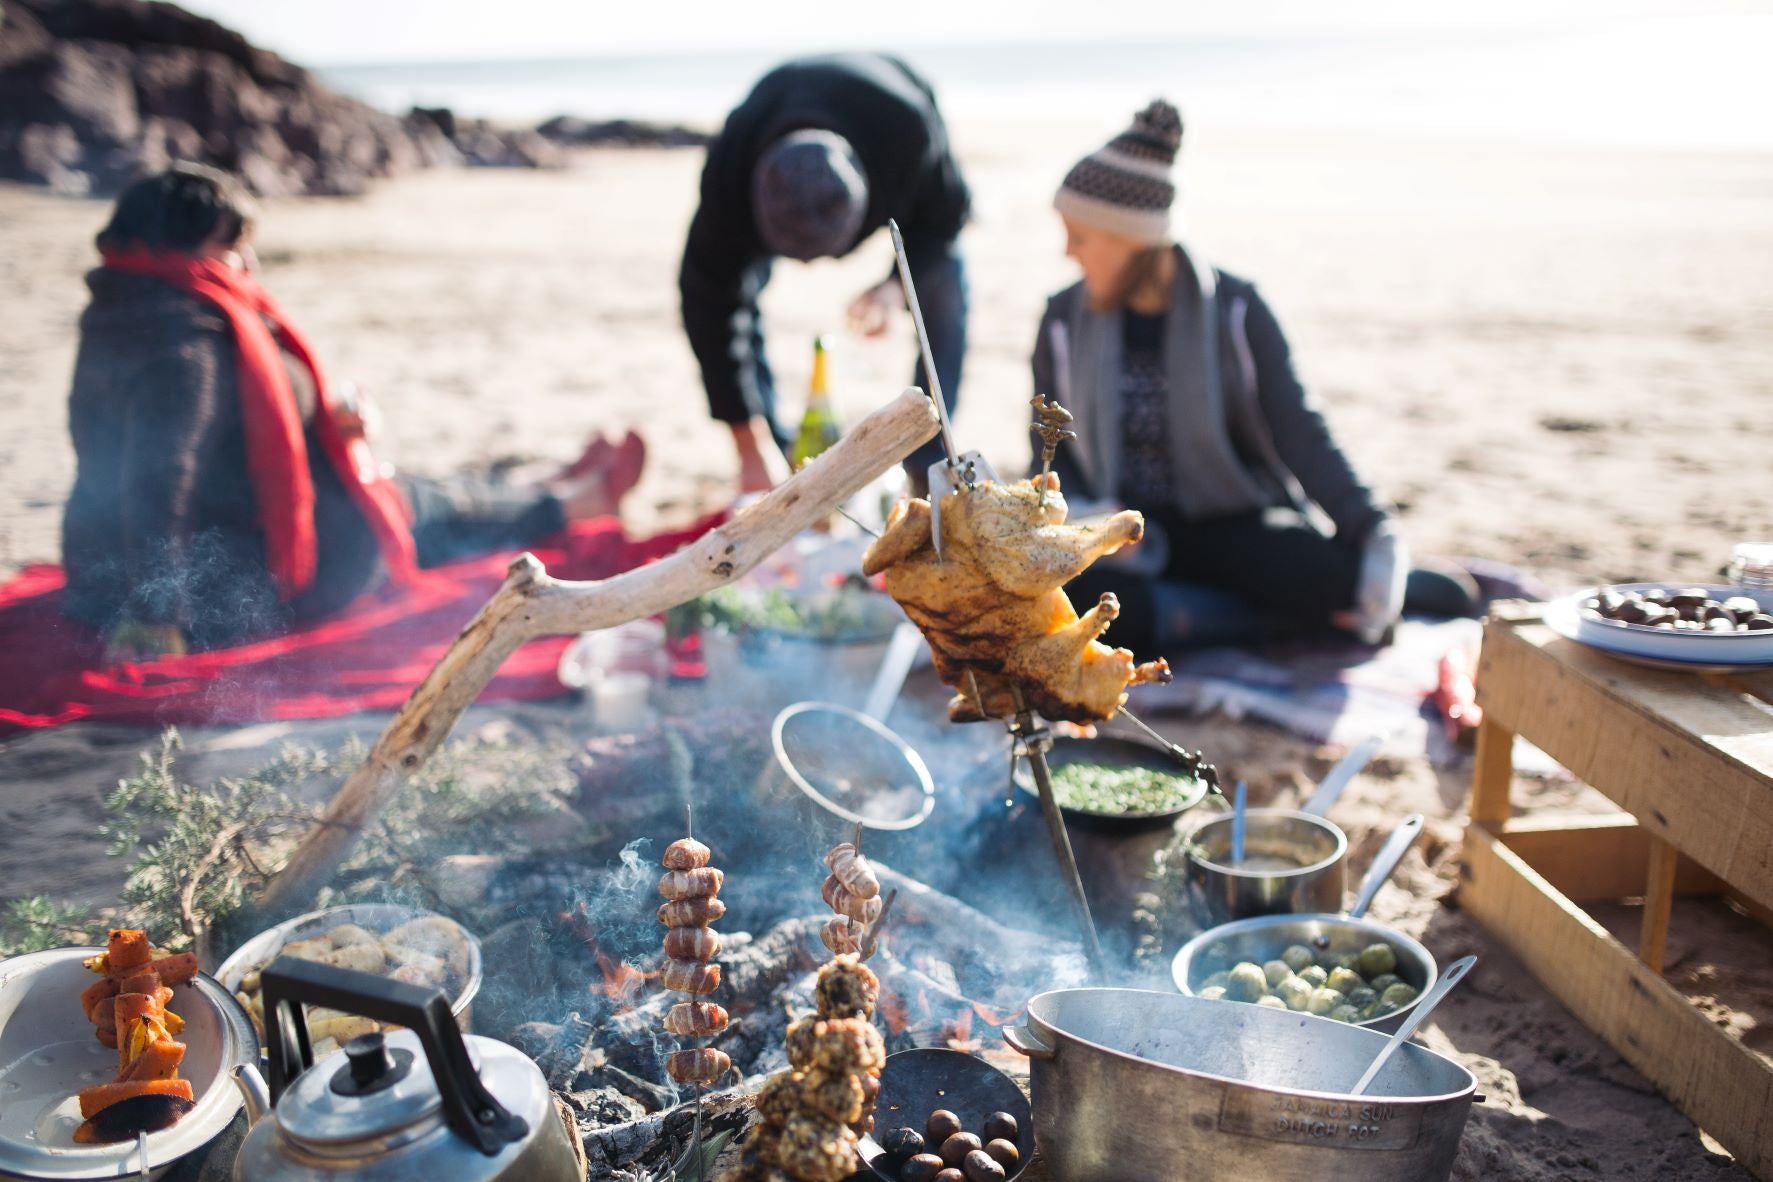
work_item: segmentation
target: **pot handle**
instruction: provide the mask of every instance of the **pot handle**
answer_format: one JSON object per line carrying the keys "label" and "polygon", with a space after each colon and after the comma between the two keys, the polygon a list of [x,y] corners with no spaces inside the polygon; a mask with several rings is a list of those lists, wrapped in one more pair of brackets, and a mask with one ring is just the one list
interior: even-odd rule
{"label": "pot handle", "polygon": [[1421,833],[1425,823],[1424,815],[1417,813],[1408,817],[1398,826],[1375,858],[1362,882],[1354,904],[1347,913],[1348,918],[1358,919],[1363,917],[1379,891]]}
{"label": "pot handle", "polygon": [[1032,1060],[1053,1060],[1057,1050],[1041,1041],[1029,1026],[1008,1026],[1003,1029],[1002,1034],[1005,1041],[1011,1048]]}
{"label": "pot handle", "polygon": [[[461,1138],[489,1157],[498,1155],[510,1143],[523,1141],[530,1131],[526,1120],[504,1108],[479,1078],[443,991],[282,955],[262,972],[261,996],[264,1009],[271,1102],[275,1104],[295,1078],[313,1065],[313,1052],[302,1004],[322,1006],[410,1029],[418,1036],[439,1092],[447,1124]],[[340,1068],[331,1090],[345,1094],[359,1083],[360,1062],[385,1056],[379,1033],[361,1052],[346,1048],[353,1065]]]}

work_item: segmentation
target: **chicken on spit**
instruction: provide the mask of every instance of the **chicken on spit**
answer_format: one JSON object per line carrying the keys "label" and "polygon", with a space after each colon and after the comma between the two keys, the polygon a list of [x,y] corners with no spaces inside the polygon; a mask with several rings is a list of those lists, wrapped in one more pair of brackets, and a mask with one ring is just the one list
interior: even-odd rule
{"label": "chicken on spit", "polygon": [[1168,664],[1161,659],[1137,665],[1130,650],[1108,647],[1097,640],[1119,612],[1118,600],[1109,593],[1080,617],[1061,588],[1095,561],[1141,539],[1144,519],[1137,511],[1125,510],[1092,525],[1069,525],[1057,475],[1049,473],[1030,481],[986,482],[949,496],[941,506],[942,557],[932,545],[932,517],[927,499],[902,501],[863,558],[864,574],[885,573],[886,589],[929,640],[939,676],[959,692],[949,705],[950,719],[960,722],[1015,715],[1024,704],[1051,721],[1100,722],[1114,717],[1131,685],[1169,680]]}

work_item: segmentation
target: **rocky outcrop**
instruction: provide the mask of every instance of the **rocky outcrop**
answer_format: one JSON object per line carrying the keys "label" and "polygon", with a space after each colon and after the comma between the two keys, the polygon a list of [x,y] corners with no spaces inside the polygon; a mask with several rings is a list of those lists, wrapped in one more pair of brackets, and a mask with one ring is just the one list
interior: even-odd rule
{"label": "rocky outcrop", "polygon": [[535,168],[560,166],[566,157],[563,145],[532,130],[511,131],[433,111],[398,117],[328,90],[312,73],[250,43],[237,33],[171,5],[140,0],[0,0],[0,177],[41,184],[69,194],[111,194],[138,176],[182,159],[204,162],[237,173],[257,194],[358,194],[372,181],[417,168],[456,164]]}
{"label": "rocky outcrop", "polygon": [[559,144],[570,146],[689,147],[705,146],[712,138],[709,134],[682,126],[623,119],[603,121],[589,121],[572,115],[559,115],[543,123],[536,129],[540,136]]}

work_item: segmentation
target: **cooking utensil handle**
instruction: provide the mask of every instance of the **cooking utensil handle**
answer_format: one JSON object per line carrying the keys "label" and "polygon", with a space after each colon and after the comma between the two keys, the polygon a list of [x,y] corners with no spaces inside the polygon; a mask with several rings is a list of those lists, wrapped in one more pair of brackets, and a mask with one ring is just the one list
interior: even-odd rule
{"label": "cooking utensil handle", "polygon": [[884,657],[863,708],[863,713],[883,724],[899,696],[922,641],[922,636],[916,625],[907,620],[896,625]]}
{"label": "cooking utensil handle", "polygon": [[959,453],[954,441],[950,422],[925,323],[913,281],[908,257],[900,230],[895,220],[889,219],[887,223],[895,252],[896,263],[908,308],[911,313],[919,343],[930,393],[939,417],[941,436],[950,468],[958,465]]}
{"label": "cooking utensil handle", "polygon": [[1337,801],[1346,787],[1371,759],[1383,743],[1384,737],[1376,734],[1350,750],[1324,777],[1311,797],[1301,806],[1299,811],[1320,817],[1326,817],[1329,810]]}
{"label": "cooking utensil handle", "polygon": [[1052,1060],[1056,1055],[1056,1049],[1042,1042],[1028,1026],[1010,1026],[1002,1029],[1004,1041],[1014,1050],[1031,1059]]}
{"label": "cooking utensil handle", "polygon": [[496,1156],[509,1143],[520,1141],[529,1134],[526,1120],[506,1110],[479,1079],[444,992],[356,971],[281,956],[262,972],[262,998],[267,1036],[270,1097],[274,1106],[294,1079],[313,1065],[312,1047],[302,1004],[322,1006],[410,1029],[418,1036],[429,1063],[450,1129],[487,1156]]}
{"label": "cooking utensil handle", "polygon": [[1393,833],[1374,860],[1361,884],[1355,903],[1347,913],[1349,918],[1358,919],[1363,917],[1379,891],[1423,830],[1425,817],[1419,813],[1406,818]]}
{"label": "cooking utensil handle", "polygon": [[1400,1026],[1351,1090],[1351,1095],[1362,1095],[1398,1048],[1407,1041],[1428,1015],[1477,962],[1477,956],[1468,955],[1453,962],[1447,966],[1433,988],[1416,1003]]}

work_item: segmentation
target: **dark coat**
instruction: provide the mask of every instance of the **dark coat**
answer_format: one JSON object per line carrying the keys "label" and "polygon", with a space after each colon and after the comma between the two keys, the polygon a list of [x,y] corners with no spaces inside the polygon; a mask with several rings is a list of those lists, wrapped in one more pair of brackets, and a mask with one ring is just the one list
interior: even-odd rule
{"label": "dark coat", "polygon": [[[269,574],[251,481],[237,387],[235,341],[226,320],[212,304],[153,279],[100,269],[87,276],[92,298],[80,321],[80,341],[69,405],[69,425],[78,463],[75,484],[64,513],[62,550],[69,584],[64,601],[67,614],[107,631],[121,620],[178,625],[195,648],[212,647],[277,632],[292,622],[330,613],[372,584],[380,568],[375,540],[310,433],[308,447],[315,489],[318,571],[314,587],[287,603],[280,603]],[[295,365],[291,380],[305,421],[311,421],[316,401],[307,373]]]}
{"label": "dark coat", "polygon": [[769,258],[751,214],[752,175],[760,155],[785,134],[804,129],[828,130],[847,139],[859,159],[869,187],[868,210],[852,250],[892,218],[900,224],[915,273],[923,262],[943,257],[969,216],[970,195],[949,147],[948,136],[930,85],[901,60],[885,55],[856,53],[804,58],[789,62],[768,73],[732,113],[708,151],[701,182],[700,204],[690,228],[679,278],[685,329],[699,363],[714,418],[738,423],[764,412],[756,392],[756,359],[751,345],[758,292],[753,267]]}

